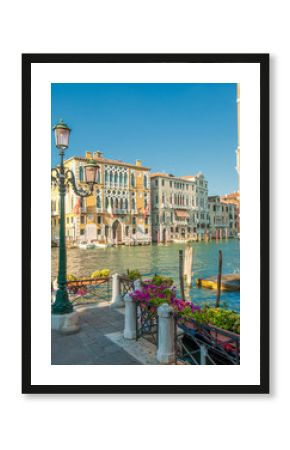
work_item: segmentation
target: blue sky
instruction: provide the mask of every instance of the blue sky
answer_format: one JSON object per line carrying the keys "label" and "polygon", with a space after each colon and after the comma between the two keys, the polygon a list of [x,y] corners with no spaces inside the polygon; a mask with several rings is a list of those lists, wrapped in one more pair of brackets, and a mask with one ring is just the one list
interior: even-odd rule
{"label": "blue sky", "polygon": [[[237,175],[235,169],[235,154],[237,140],[236,84],[52,84],[52,127],[61,117],[72,129],[69,148],[66,153],[66,157],[84,155],[85,151],[103,151],[105,157],[134,163],[136,159],[141,159],[144,165],[151,168],[152,172],[163,171],[178,176],[195,174],[201,170],[209,183],[209,194],[225,194],[237,190]],[[58,154],[52,134],[52,166],[58,163]]]}

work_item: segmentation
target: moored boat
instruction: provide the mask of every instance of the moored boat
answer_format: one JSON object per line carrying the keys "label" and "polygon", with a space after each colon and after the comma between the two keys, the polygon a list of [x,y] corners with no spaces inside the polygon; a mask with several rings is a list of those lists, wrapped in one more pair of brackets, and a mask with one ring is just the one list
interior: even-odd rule
{"label": "moored boat", "polygon": [[[239,291],[240,289],[240,274],[226,274],[221,276],[221,290],[224,291]],[[196,284],[198,287],[210,289],[217,289],[218,282],[217,277],[218,276],[210,276],[212,277],[203,278],[199,278],[196,280]]]}
{"label": "moored boat", "polygon": [[91,242],[84,241],[80,241],[78,245],[79,248],[82,249],[91,249],[95,248],[95,244]]}
{"label": "moored boat", "polygon": [[112,244],[108,243],[106,243],[94,242],[94,246],[97,248],[107,248],[112,247]]}

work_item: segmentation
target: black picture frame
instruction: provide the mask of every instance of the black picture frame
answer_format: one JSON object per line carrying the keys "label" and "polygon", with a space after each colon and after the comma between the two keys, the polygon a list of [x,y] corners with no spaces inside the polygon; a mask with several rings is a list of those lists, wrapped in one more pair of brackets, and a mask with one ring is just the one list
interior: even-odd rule
{"label": "black picture frame", "polygon": [[[22,54],[22,207],[22,393],[46,394],[182,394],[269,394],[269,58],[269,54]],[[31,385],[31,378],[31,67],[33,63],[154,63],[249,63],[258,63],[260,67],[260,222],[260,257],[261,263],[260,280],[260,385],[254,385],[130,385]]]}

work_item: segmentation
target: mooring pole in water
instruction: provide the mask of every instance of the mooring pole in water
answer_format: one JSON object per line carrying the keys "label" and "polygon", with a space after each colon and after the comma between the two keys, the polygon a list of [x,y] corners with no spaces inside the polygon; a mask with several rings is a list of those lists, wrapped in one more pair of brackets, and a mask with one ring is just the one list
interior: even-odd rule
{"label": "mooring pole in water", "polygon": [[184,267],[184,275],[186,287],[191,287],[192,281],[192,267],[193,253],[192,246],[189,242],[189,245],[188,243],[185,250]]}
{"label": "mooring pole in water", "polygon": [[181,292],[182,300],[185,300],[184,282],[184,261],[183,250],[179,250],[179,274],[180,288]]}
{"label": "mooring pole in water", "polygon": [[223,251],[219,250],[218,263],[218,267],[217,284],[217,289],[216,304],[217,309],[220,305],[221,284],[222,270],[222,252]]}

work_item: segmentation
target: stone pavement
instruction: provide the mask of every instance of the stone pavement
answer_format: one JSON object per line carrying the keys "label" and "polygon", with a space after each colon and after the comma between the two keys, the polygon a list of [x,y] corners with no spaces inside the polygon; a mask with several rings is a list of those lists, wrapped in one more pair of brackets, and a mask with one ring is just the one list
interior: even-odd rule
{"label": "stone pavement", "polygon": [[[51,364],[56,365],[139,365],[143,363],[133,356],[116,343],[115,335],[121,336],[124,328],[124,314],[119,310],[110,306],[109,303],[92,307],[83,308],[85,307],[76,308],[80,313],[80,318],[81,328],[78,333],[69,335],[63,335],[56,331],[52,331]],[[113,340],[106,336],[114,336]]]}

